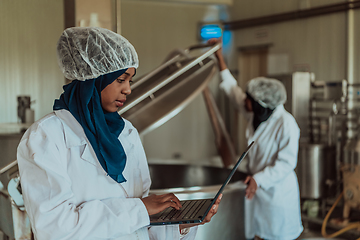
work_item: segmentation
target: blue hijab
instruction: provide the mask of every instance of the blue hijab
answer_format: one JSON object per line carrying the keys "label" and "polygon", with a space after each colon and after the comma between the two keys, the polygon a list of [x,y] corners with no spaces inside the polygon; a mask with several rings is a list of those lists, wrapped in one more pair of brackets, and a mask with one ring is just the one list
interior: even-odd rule
{"label": "blue hijab", "polygon": [[73,115],[83,128],[86,135],[92,146],[101,165],[111,178],[119,183],[127,181],[122,174],[126,164],[126,154],[118,138],[124,127],[125,123],[121,116],[116,112],[107,112],[102,108],[101,101],[101,91],[124,73],[128,69],[124,69],[118,71],[103,75],[97,78],[84,81],[75,80],[63,87],[64,91],[59,99],[55,99],[53,110],[67,109]]}

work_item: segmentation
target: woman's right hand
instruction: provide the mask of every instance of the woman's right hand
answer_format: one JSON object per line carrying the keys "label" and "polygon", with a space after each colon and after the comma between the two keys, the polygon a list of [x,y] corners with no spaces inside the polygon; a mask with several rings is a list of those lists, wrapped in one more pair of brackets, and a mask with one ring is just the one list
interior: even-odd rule
{"label": "woman's right hand", "polygon": [[[214,44],[220,43],[222,42],[220,38],[212,38],[208,40],[207,43],[211,45],[216,45]],[[222,55],[222,47],[220,47],[215,53],[216,57],[221,57]]]}
{"label": "woman's right hand", "polygon": [[150,216],[151,215],[152,215],[160,212],[164,210],[169,207],[172,207],[178,210],[182,207],[180,200],[172,193],[168,193],[170,194],[158,195],[153,194],[141,199],[145,206]]}

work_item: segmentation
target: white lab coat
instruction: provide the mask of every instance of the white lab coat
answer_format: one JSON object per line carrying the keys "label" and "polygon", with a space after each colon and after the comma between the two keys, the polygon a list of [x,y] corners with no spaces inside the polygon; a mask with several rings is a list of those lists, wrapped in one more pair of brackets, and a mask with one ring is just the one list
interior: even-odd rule
{"label": "white lab coat", "polygon": [[300,133],[299,128],[293,116],[284,109],[283,105],[276,107],[270,117],[259,125],[255,132],[252,123],[253,114],[245,111],[244,102],[246,95],[241,88],[237,86],[236,81],[227,69],[221,72],[221,76],[224,81],[221,86],[225,91],[241,113],[243,112],[248,121],[246,132],[246,137],[249,145],[253,140],[255,143],[248,153],[248,171],[253,177],[258,185],[258,188],[252,200],[245,199],[245,236],[249,239],[254,238],[255,235],[265,239],[280,240],[286,240],[295,239],[300,235],[303,230],[301,218],[299,188],[296,174],[294,170],[297,164],[298,149]]}
{"label": "white lab coat", "polygon": [[[126,166],[123,173],[127,181],[120,184],[110,178],[101,166],[81,126],[68,110],[60,110],[49,114],[32,125],[26,132],[19,143],[17,157],[25,206],[35,236],[37,240],[94,239],[122,239],[126,240],[169,239],[180,239],[178,225],[154,227],[148,228],[149,222],[149,217],[145,206],[139,198],[148,195],[151,182],[146,157],[137,131],[129,121],[125,120],[125,126],[119,138],[127,156]],[[196,226],[183,239],[194,239],[196,232]]]}

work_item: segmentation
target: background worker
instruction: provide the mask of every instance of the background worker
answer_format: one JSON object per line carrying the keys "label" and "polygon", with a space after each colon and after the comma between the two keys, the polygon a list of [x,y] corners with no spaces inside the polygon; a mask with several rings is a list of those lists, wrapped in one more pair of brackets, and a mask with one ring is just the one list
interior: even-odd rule
{"label": "background worker", "polygon": [[[285,110],[283,105],[286,101],[286,91],[284,86],[279,80],[262,77],[255,78],[249,81],[245,93],[239,86],[227,67],[222,54],[222,48],[215,53],[217,58],[222,81],[220,86],[235,105],[237,110],[244,115],[248,122],[245,135],[248,143],[255,141],[254,146],[249,150],[247,167],[248,175],[245,181],[247,185],[245,205],[245,234],[247,239],[258,237],[262,239],[274,239],[283,240],[296,239],[303,230],[301,218],[299,188],[296,174],[294,170],[297,164],[300,130],[293,116]],[[218,43],[220,39],[211,39],[208,43],[213,44]]]}

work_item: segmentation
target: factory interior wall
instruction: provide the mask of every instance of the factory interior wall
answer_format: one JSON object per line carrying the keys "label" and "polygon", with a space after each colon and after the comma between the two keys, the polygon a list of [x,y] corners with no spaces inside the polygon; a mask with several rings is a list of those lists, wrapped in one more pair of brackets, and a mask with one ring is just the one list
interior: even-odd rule
{"label": "factory interior wall", "polygon": [[[325,81],[339,81],[347,78],[347,12],[340,12],[331,14],[308,18],[260,26],[241,29],[233,31],[234,37],[234,42],[229,62],[232,69],[237,68],[238,48],[266,44],[270,44],[268,60],[268,74],[290,73],[297,71],[309,71],[315,73],[315,79]],[[233,6],[230,10],[230,17],[232,21],[256,17],[259,17],[298,10],[301,3],[306,2],[311,7],[315,7],[338,3],[344,1],[332,1],[328,0],[316,1],[289,1],[289,3],[285,4],[283,9],[279,6],[285,2],[280,0],[268,2],[255,0],[250,3],[247,1],[235,1]],[[355,16],[355,51],[354,66],[359,66],[360,62],[360,49],[356,41],[359,37],[360,31],[356,26],[360,24],[360,10],[354,10]],[[359,69],[355,67],[354,78],[356,83],[360,81]]]}
{"label": "factory interior wall", "polygon": [[236,47],[241,47],[259,44],[270,44],[268,60],[268,74],[276,74],[289,73],[297,71],[306,71],[315,73],[316,80],[333,81],[339,81],[346,78],[346,56],[347,52],[346,47],[346,17],[345,13],[340,13],[301,20],[292,21],[255,28],[249,28],[236,31],[235,35],[236,43]]}
{"label": "factory interior wall", "polygon": [[59,97],[64,83],[64,78],[58,66],[56,58],[56,43],[63,29],[64,24],[63,9],[63,1],[34,0],[30,1],[24,0],[19,0],[15,1],[0,1],[0,51],[1,55],[0,62],[0,94],[1,98],[0,111],[0,123],[17,122],[17,95],[29,95],[34,103],[30,106],[35,112],[35,121],[51,111],[54,99]]}

